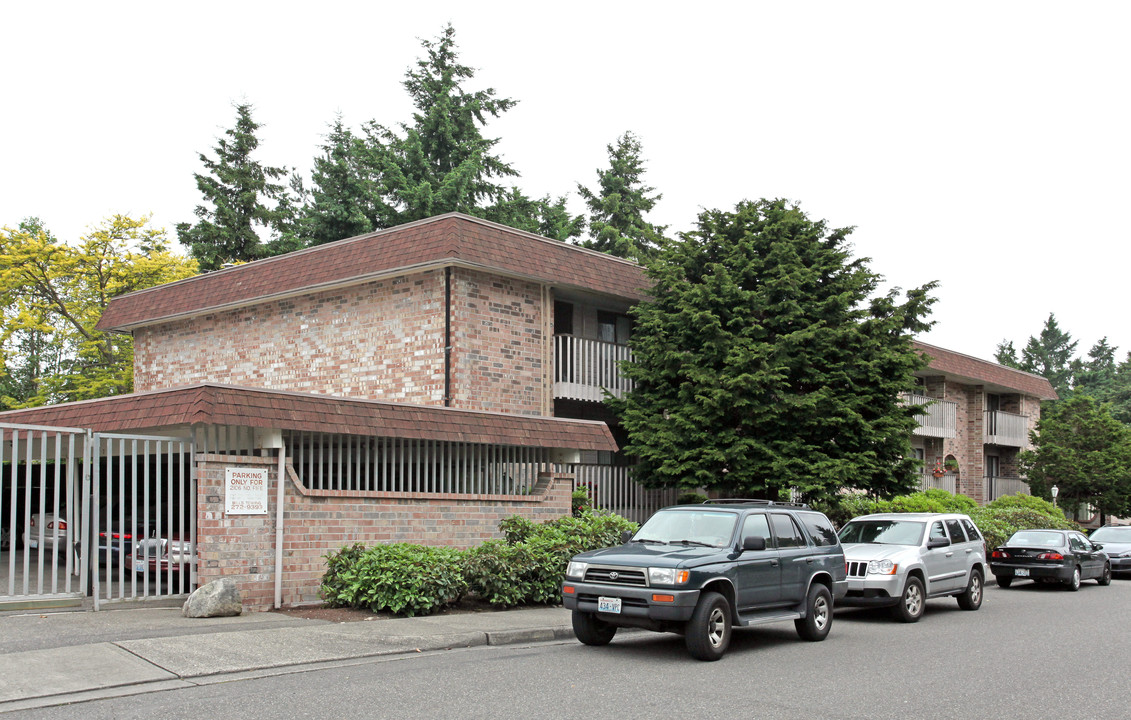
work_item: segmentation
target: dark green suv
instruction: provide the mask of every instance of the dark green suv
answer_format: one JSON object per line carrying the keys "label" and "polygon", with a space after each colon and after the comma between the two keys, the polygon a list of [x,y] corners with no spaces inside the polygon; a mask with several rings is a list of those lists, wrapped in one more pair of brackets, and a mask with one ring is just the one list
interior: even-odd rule
{"label": "dark green suv", "polygon": [[752,500],[717,500],[702,504],[671,507],[659,510],[622,546],[578,554],[568,565],[563,585],[564,607],[571,609],[574,633],[583,644],[598,646],[609,643],[620,626],[684,634],[689,653],[699,660],[718,660],[727,651],[733,626],[747,626],[792,619],[801,639],[823,641],[832,625],[834,600],[847,592],[845,557],[832,523],[822,514],[805,505]]}

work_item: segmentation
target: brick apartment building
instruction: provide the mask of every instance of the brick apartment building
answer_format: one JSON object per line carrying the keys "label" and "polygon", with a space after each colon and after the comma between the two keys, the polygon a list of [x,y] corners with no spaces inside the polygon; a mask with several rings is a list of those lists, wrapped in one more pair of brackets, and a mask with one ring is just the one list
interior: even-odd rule
{"label": "brick apartment building", "polygon": [[[160,512],[166,530],[195,540],[197,582],[236,576],[250,607],[315,603],[326,552],[351,544],[403,541],[468,546],[497,535],[497,520],[514,513],[540,519],[567,513],[573,483],[586,484],[601,506],[638,518],[674,500],[674,492],[646,491],[631,481],[631,468],[618,453],[619,430],[601,403],[604,388],[617,393],[631,389],[616,369],[631,331],[627,310],[643,298],[648,279],[630,262],[459,214],[449,214],[114,298],[97,327],[132,335],[135,349],[135,394],[0,414],[0,423],[87,429],[107,436],[87,443],[97,479],[85,490],[69,473],[53,487],[75,535],[92,540],[119,522],[134,521],[152,498],[145,493],[169,452],[125,450],[128,437],[180,437],[190,442],[185,470],[169,470],[160,477],[195,482],[166,491]],[[1014,462],[1052,389],[1045,379],[920,343],[931,364],[922,374],[921,394],[931,402],[913,441],[927,468],[923,484],[961,491],[980,501],[1024,488]],[[249,468],[267,476],[267,492],[255,515],[232,510],[231,470]],[[89,572],[107,601],[132,597],[123,568],[75,559],[75,569]],[[25,444],[24,458],[48,454],[48,434],[9,428],[7,458]],[[14,502],[0,513],[0,526],[16,527],[35,502],[17,499],[18,478],[7,478]],[[929,473],[953,458],[958,472]],[[46,595],[67,594],[54,584]]]}

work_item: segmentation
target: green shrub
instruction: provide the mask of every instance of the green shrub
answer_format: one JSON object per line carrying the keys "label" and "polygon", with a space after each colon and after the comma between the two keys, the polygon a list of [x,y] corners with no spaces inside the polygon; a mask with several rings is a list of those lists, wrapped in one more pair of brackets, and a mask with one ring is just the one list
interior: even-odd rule
{"label": "green shrub", "polygon": [[525,540],[533,533],[537,531],[537,524],[525,517],[517,515],[513,515],[501,520],[499,524],[499,529],[503,533],[505,541],[510,544],[514,544]]}
{"label": "green shrub", "polygon": [[1016,494],[1001,497],[987,504],[987,508],[1021,508],[1034,510],[1053,517],[1063,517],[1064,513],[1047,500],[1034,496],[1022,494]]}
{"label": "green shrub", "polygon": [[677,499],[677,505],[697,504],[701,504],[709,500],[708,496],[704,494],[695,492],[687,492],[679,495]]}
{"label": "green shrub", "polygon": [[928,490],[894,498],[889,501],[881,501],[877,503],[877,512],[902,512],[963,513],[968,514],[979,507],[974,500],[964,495],[957,495],[944,490],[936,489]]}
{"label": "green shrub", "polygon": [[575,518],[587,510],[591,509],[591,502],[588,491],[585,487],[579,487],[572,492],[571,503],[572,514]]}
{"label": "green shrub", "polygon": [[837,496],[833,501],[819,501],[812,503],[812,507],[823,512],[838,528],[842,527],[850,520],[855,517],[880,512],[877,508],[878,501],[870,496],[860,493],[847,493]]}
{"label": "green shrub", "polygon": [[457,602],[468,589],[461,565],[461,552],[453,548],[422,546],[404,543],[378,545],[358,553],[359,544],[327,555],[328,565],[334,569],[332,581],[323,580],[321,591],[326,604],[338,607],[368,608],[374,611],[384,610],[410,617],[420,614],[429,614]]}
{"label": "green shrub", "polygon": [[1004,543],[1014,532],[1027,529],[1080,529],[1077,524],[1066,519],[1060,511],[1054,508],[1052,513],[1026,507],[995,506],[991,505],[973,510],[969,514],[984,536],[987,550],[991,550],[995,547]]}

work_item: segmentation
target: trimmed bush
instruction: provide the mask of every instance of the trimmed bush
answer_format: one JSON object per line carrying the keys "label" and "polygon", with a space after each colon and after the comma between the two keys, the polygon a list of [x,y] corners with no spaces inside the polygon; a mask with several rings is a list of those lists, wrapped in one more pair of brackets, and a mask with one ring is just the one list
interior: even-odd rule
{"label": "trimmed bush", "polygon": [[1078,524],[1066,519],[1058,509],[1053,508],[1051,513],[1028,507],[996,506],[992,503],[986,507],[977,509],[969,513],[971,517],[985,538],[987,552],[1002,544],[1016,531],[1029,529],[1080,529]]}
{"label": "trimmed bush", "polygon": [[709,500],[708,496],[704,494],[695,492],[687,492],[679,495],[677,499],[677,505],[697,504],[701,504]]}
{"label": "trimmed bush", "polygon": [[468,588],[461,564],[461,552],[453,548],[421,546],[403,543],[376,546],[359,552],[360,544],[326,555],[331,571],[324,577],[321,589],[323,600],[332,607],[368,608],[374,611],[387,611],[406,616],[429,614],[459,601]]}
{"label": "trimmed bush", "polygon": [[583,487],[579,487],[572,492],[571,499],[572,516],[578,517],[586,511],[591,509],[591,501],[587,489]]}

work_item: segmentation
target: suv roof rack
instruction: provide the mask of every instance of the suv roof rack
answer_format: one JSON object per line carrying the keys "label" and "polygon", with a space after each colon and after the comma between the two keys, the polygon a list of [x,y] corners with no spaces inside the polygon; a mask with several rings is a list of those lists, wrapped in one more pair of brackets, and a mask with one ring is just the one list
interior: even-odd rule
{"label": "suv roof rack", "polygon": [[701,504],[743,504],[788,507],[802,509],[811,509],[808,504],[803,503],[785,502],[760,499],[728,498],[722,498],[718,499],[708,499]]}

